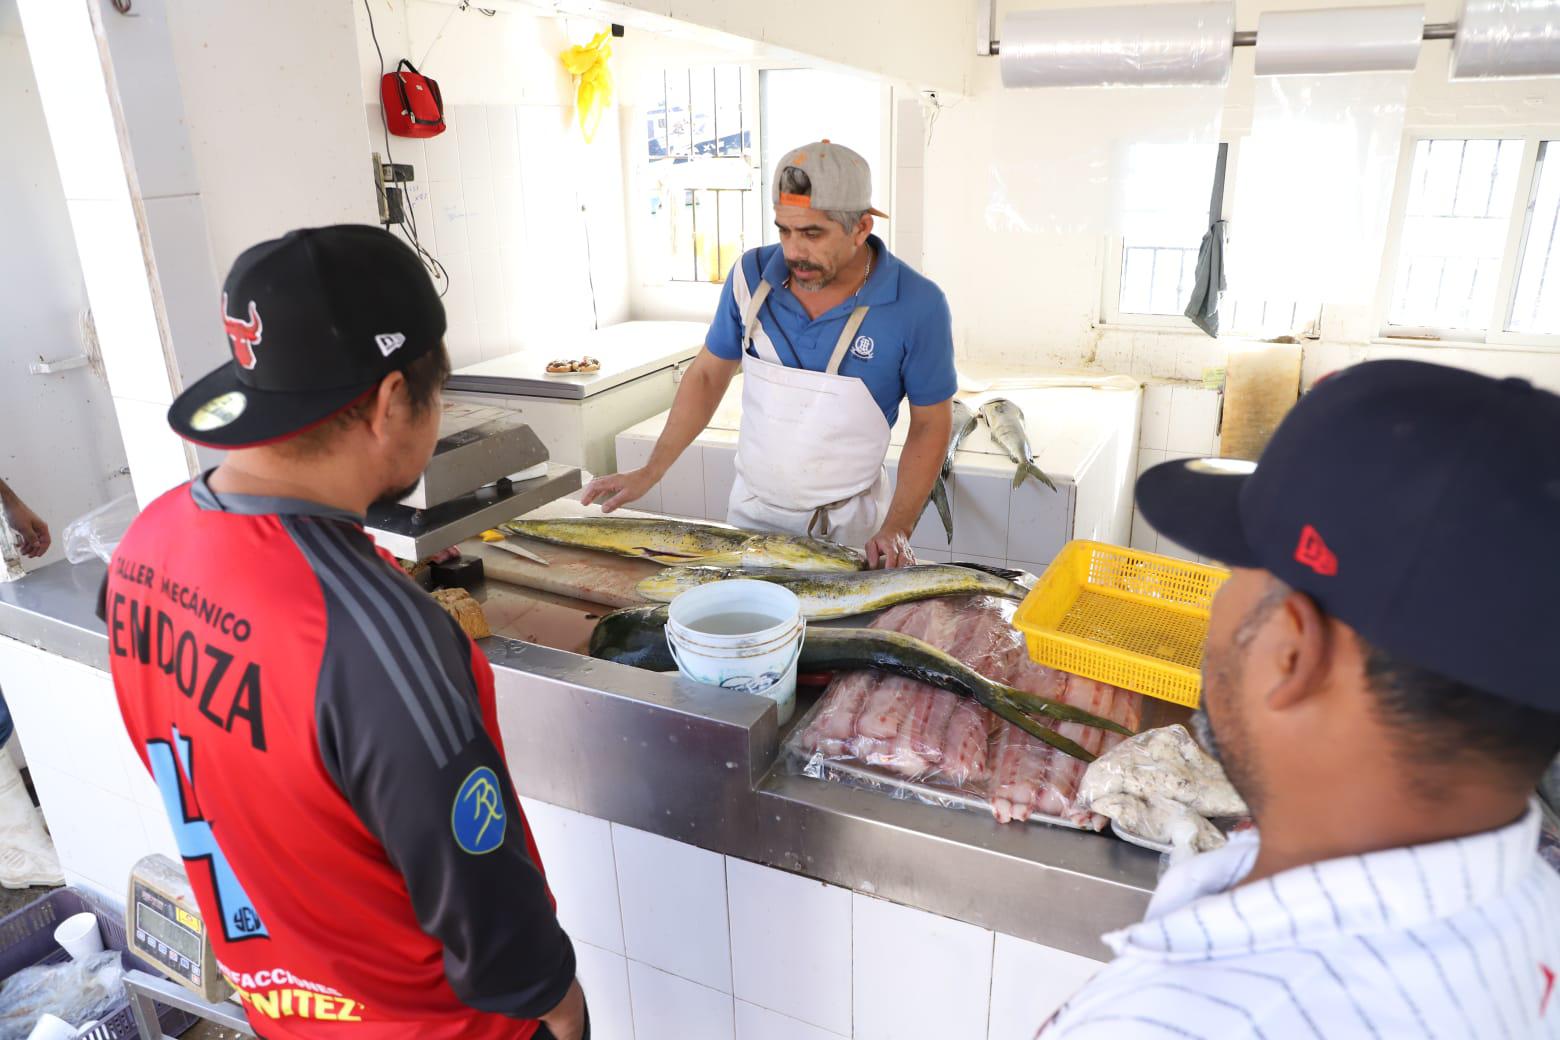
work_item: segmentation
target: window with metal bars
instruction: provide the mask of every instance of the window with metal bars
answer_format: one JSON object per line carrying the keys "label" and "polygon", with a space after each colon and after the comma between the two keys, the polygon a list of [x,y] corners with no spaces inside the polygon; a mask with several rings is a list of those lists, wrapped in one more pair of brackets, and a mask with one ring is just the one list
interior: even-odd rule
{"label": "window with metal bars", "polygon": [[747,70],[737,64],[661,70],[658,95],[646,112],[647,153],[651,187],[649,202],[652,219],[660,224],[668,245],[666,281],[719,283],[750,243],[757,244],[757,210],[753,171],[756,152],[752,90]]}
{"label": "window with metal bars", "polygon": [[1401,189],[1384,315],[1382,334],[1493,342],[1549,342],[1560,335],[1560,143],[1553,134],[1530,133],[1416,140]]}
{"label": "window with metal bars", "polygon": [[[1194,287],[1201,240],[1207,228],[1209,209],[1208,200],[1190,196],[1171,211],[1135,214],[1137,231],[1119,240],[1119,253],[1107,278],[1105,315],[1107,323],[1191,328],[1184,314]],[[1290,334],[1315,336],[1320,330],[1321,304],[1314,300],[1247,298],[1226,294],[1221,303],[1221,336],[1265,337]],[[1229,241],[1226,246],[1226,269],[1235,269],[1239,263],[1239,214],[1227,214]],[[1216,158],[1215,181],[1227,180],[1225,174],[1232,166],[1239,142],[1222,145]]]}

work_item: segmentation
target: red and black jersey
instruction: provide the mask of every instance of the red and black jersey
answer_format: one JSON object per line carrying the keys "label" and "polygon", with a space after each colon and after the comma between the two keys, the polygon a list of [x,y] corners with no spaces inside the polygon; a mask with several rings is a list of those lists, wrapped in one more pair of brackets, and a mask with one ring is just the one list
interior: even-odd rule
{"label": "red and black jersey", "polygon": [[357,517],[307,502],[215,494],[203,478],[160,497],[136,520],[113,555],[104,600],[115,686],[128,733],[156,779],[223,973],[239,991],[256,1031],[269,1038],[335,1037],[523,1040],[565,995],[575,976],[574,951],[561,927],[501,751],[491,666],[452,619],[374,548]]}

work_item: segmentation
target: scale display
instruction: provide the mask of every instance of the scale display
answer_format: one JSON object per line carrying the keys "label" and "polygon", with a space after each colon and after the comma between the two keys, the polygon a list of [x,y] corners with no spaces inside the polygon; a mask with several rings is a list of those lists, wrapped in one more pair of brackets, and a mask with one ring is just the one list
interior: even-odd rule
{"label": "scale display", "polygon": [[216,967],[204,924],[185,875],[180,865],[162,855],[152,855],[139,860],[132,870],[127,901],[126,935],[131,951],[160,970],[163,974],[213,1003],[226,999],[233,991]]}

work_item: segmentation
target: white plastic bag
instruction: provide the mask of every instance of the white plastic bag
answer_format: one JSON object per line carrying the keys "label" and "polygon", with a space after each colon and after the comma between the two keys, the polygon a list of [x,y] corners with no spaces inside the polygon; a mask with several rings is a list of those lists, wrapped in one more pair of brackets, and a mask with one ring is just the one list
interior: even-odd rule
{"label": "white plastic bag", "polygon": [[67,559],[75,565],[96,558],[107,563],[128,528],[138,514],[139,510],[134,494],[126,494],[71,521],[64,530],[64,542]]}

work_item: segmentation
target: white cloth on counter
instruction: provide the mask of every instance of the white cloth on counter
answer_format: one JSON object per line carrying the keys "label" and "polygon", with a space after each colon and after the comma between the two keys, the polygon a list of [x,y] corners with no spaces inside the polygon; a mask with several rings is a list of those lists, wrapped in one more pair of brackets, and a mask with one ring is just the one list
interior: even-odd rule
{"label": "white cloth on counter", "polygon": [[1536,854],[1541,814],[1535,802],[1518,822],[1480,835],[1315,863],[1236,888],[1255,862],[1259,839],[1254,831],[1236,834],[1224,848],[1186,860],[1164,874],[1143,922],[1103,937],[1119,956],[1068,1002],[1039,1034],[1045,1040],[1089,1040],[1093,1038],[1400,1038],[1560,1038],[1560,877]]}

